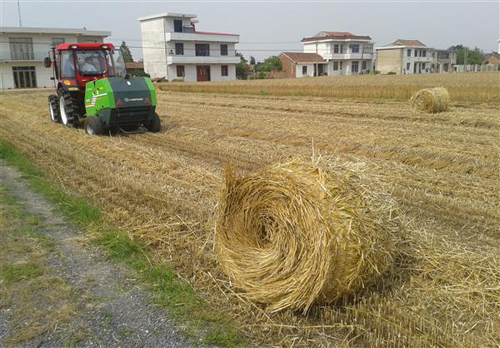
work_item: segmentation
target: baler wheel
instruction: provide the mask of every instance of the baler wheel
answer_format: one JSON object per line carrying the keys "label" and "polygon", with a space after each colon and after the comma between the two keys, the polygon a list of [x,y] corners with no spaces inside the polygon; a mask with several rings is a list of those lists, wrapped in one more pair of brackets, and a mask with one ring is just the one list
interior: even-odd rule
{"label": "baler wheel", "polygon": [[104,129],[103,124],[100,118],[98,117],[93,116],[89,116],[85,119],[84,124],[85,130],[88,135],[100,135],[104,133]]}
{"label": "baler wheel", "polygon": [[60,116],[60,112],[59,108],[58,99],[56,95],[50,95],[48,98],[48,103],[51,120],[56,123],[60,123],[61,121]]}
{"label": "baler wheel", "polygon": [[79,123],[78,115],[76,111],[76,106],[70,94],[66,91],[63,90],[60,92],[59,101],[60,119],[63,124],[70,127],[77,127]]}
{"label": "baler wheel", "polygon": [[155,113],[152,120],[147,124],[145,126],[148,130],[149,131],[155,133],[160,132],[161,128],[161,122],[159,117],[157,113]]}

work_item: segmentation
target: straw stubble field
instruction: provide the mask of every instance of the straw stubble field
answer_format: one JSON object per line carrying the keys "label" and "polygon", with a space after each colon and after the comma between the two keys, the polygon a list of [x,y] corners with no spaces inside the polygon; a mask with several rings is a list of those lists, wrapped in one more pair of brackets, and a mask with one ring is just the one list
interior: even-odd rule
{"label": "straw stubble field", "polygon": [[[106,137],[88,137],[81,129],[69,129],[51,122],[47,113],[46,94],[22,95],[2,95],[0,137],[15,146],[70,192],[84,195],[102,208],[111,222],[128,230],[133,237],[143,239],[153,248],[156,262],[168,262],[214,307],[227,312],[252,345],[302,346],[469,347],[496,347],[500,339],[499,155],[499,111],[496,102],[465,107],[459,102],[452,103],[449,112],[432,115],[412,111],[407,102],[330,99],[323,97],[262,96],[203,93],[160,92],[158,110],[164,126],[162,133]],[[405,246],[394,270],[378,283],[346,301],[329,305],[315,305],[305,314],[290,311],[272,312],[250,301],[236,289],[216,262],[213,243],[216,206],[223,183],[225,165],[230,160],[237,171],[245,173],[299,156],[307,160],[313,156],[324,164],[341,163],[353,167],[391,187],[391,193],[404,215],[406,229]]]}

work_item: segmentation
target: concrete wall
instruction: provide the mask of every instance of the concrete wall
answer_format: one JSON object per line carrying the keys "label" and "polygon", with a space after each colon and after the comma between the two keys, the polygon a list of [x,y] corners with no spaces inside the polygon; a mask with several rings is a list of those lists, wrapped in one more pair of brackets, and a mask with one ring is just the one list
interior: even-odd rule
{"label": "concrete wall", "polygon": [[377,61],[376,70],[380,71],[380,73],[385,74],[392,72],[399,74],[402,74],[402,70],[403,56],[404,49],[399,48],[396,49],[377,50]]}
{"label": "concrete wall", "polygon": [[169,78],[166,62],[165,41],[164,29],[165,21],[164,17],[156,19],[150,20],[140,22],[141,28],[143,50],[144,66],[145,72],[151,76],[151,78]]}
{"label": "concrete wall", "polygon": [[281,54],[283,55],[280,55],[280,60],[282,64],[282,70],[286,75],[286,77],[293,78],[291,77],[295,78],[296,76],[296,69],[295,62],[293,61],[285,55]]}
{"label": "concrete wall", "polygon": [[54,86],[53,81],[49,79],[52,77],[52,68],[45,68],[42,62],[30,62],[24,61],[22,62],[4,62],[0,63],[0,89],[14,89],[15,87],[12,67],[28,67],[30,66],[35,67],[35,70],[37,87],[41,87],[45,88]]}
{"label": "concrete wall", "polygon": [[[186,82],[197,82],[197,65],[192,64],[188,64],[184,65],[185,77],[177,77],[177,66],[182,64],[169,64],[168,67],[168,81],[178,80],[182,80]],[[210,73],[211,81],[230,81],[236,79],[236,64],[227,64],[228,68],[228,76],[221,76],[221,64],[199,64],[202,65],[210,65]]]}

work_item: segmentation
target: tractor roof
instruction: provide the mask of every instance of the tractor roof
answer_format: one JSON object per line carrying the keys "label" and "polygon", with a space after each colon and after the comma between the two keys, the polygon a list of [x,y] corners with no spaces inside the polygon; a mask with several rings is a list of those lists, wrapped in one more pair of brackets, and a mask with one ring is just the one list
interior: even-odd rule
{"label": "tractor roof", "polygon": [[57,50],[61,51],[62,50],[69,50],[73,49],[84,50],[88,50],[109,49],[115,49],[115,46],[111,43],[66,43],[62,44],[58,44],[57,46]]}

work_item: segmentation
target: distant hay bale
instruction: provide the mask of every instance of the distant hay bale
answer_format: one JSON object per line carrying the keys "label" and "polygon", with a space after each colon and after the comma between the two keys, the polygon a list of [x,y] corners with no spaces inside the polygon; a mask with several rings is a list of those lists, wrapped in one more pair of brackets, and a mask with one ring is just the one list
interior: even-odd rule
{"label": "distant hay bale", "polygon": [[430,113],[437,113],[445,111],[449,109],[449,104],[450,98],[448,92],[445,88],[440,87],[436,88],[423,89],[414,94],[410,100],[413,109]]}
{"label": "distant hay bale", "polygon": [[397,241],[400,230],[400,223],[390,196],[382,190],[375,190],[351,168],[335,167],[325,170],[316,165],[296,159],[290,162],[272,167],[243,177],[237,177],[231,166],[226,169],[226,183],[219,203],[216,219],[216,255],[219,262],[238,290],[245,292],[248,298],[259,303],[267,304],[271,310],[278,311],[287,308],[306,312],[314,302],[326,303],[338,300],[352,295],[373,282],[392,267],[397,250]]}

